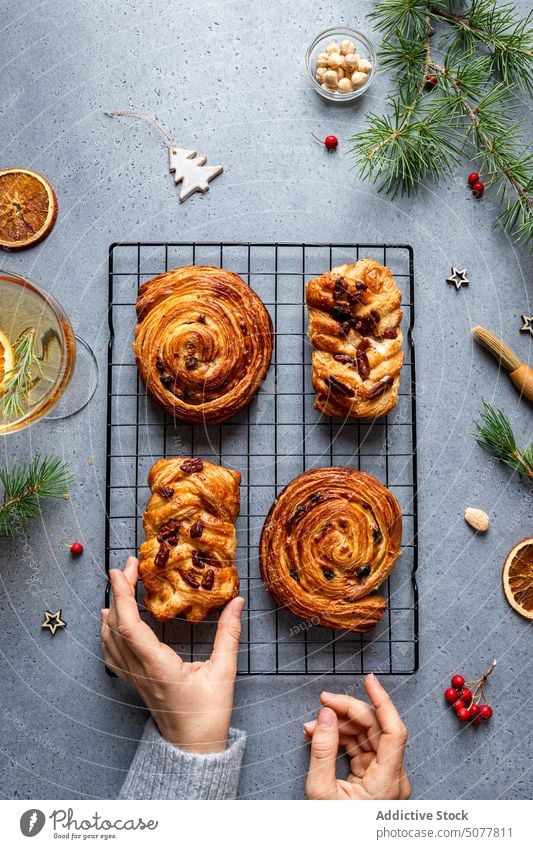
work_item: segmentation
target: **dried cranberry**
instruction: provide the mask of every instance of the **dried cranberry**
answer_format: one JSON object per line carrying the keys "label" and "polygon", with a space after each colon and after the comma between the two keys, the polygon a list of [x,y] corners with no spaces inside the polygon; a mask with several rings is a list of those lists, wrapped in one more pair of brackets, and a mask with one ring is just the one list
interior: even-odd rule
{"label": "dried cranberry", "polygon": [[201,315],[197,318],[197,322],[204,324],[206,323],[206,319],[205,315]]}
{"label": "dried cranberry", "polygon": [[378,543],[383,539],[381,531],[378,527],[374,527],[372,530],[372,536],[375,543]]}
{"label": "dried cranberry", "polygon": [[321,493],[315,493],[311,496],[310,501],[311,505],[315,505],[320,501],[321,497]]}
{"label": "dried cranberry", "polygon": [[319,568],[321,568],[325,578],[329,580],[333,579],[335,577],[335,573],[333,569],[326,567],[322,566]]}
{"label": "dried cranberry", "polygon": [[293,568],[290,568],[289,573],[290,577],[294,580],[298,582],[300,581],[300,573],[297,569]]}
{"label": "dried cranberry", "polygon": [[360,291],[366,291],[368,287],[367,286],[363,281],[359,280],[357,280],[355,284],[356,285],[356,289]]}
{"label": "dried cranberry", "polygon": [[167,374],[163,374],[160,379],[161,383],[167,388],[171,386],[173,382],[173,378],[171,375]]}
{"label": "dried cranberry", "polygon": [[371,569],[370,565],[366,564],[358,568],[355,572],[357,578],[361,580],[369,576]]}
{"label": "dried cranberry", "polygon": [[193,458],[185,460],[181,465],[180,469],[187,474],[190,474],[202,472],[203,468],[203,463],[201,459],[197,458]]}
{"label": "dried cranberry", "polygon": [[156,368],[159,372],[163,372],[164,370],[164,366],[161,360],[159,359],[160,358],[156,359]]}
{"label": "dried cranberry", "polygon": [[185,367],[187,370],[191,370],[195,369],[198,364],[198,360],[195,356],[190,356],[185,359]]}
{"label": "dried cranberry", "polygon": [[331,314],[336,321],[343,322],[351,318],[351,312],[349,308],[341,305],[337,305],[333,307]]}

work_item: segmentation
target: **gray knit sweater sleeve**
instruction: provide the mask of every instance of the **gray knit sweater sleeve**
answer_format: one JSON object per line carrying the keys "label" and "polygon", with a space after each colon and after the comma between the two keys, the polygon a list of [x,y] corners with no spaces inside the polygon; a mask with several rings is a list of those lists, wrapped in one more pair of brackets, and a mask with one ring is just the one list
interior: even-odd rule
{"label": "gray knit sweater sleeve", "polygon": [[227,748],[222,752],[203,755],[185,752],[173,746],[161,736],[154,722],[151,718],[147,723],[127,776],[119,795],[119,799],[204,800],[229,799],[236,798],[240,770],[246,739],[244,732],[230,728]]}

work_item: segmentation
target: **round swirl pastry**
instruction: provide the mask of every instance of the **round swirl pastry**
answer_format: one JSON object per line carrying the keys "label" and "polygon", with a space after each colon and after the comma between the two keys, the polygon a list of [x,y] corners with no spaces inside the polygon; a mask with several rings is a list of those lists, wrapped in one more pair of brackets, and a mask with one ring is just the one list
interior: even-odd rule
{"label": "round swirl pastry", "polygon": [[345,467],[312,469],[293,480],[276,499],[266,519],[260,542],[261,573],[267,589],[280,607],[284,606],[303,619],[313,621],[327,627],[364,633],[378,623],[387,607],[385,599],[375,591],[390,574],[400,553],[402,526],[401,510],[395,496],[372,475]]}
{"label": "round swirl pastry", "polygon": [[151,396],[177,420],[192,424],[221,422],[233,416],[250,402],[258,390],[268,371],[273,347],[273,331],[270,316],[258,295],[237,275],[223,269],[207,266],[190,266],[173,270],[147,281],[140,288],[136,305],[138,321],[133,348],[140,374]]}

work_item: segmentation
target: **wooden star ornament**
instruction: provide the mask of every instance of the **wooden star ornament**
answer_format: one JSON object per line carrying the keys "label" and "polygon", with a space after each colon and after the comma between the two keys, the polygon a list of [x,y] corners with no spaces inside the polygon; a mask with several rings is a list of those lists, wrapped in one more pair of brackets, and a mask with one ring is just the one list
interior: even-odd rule
{"label": "wooden star ornament", "polygon": [[457,292],[463,284],[468,286],[469,282],[467,275],[467,268],[460,270],[452,266],[452,272],[451,276],[447,278],[447,282],[455,285]]}
{"label": "wooden star ornament", "polygon": [[520,330],[525,332],[529,331],[533,337],[533,316],[522,315],[521,317],[523,322],[523,324],[520,329]]}
{"label": "wooden star ornament", "polygon": [[66,628],[67,623],[62,618],[62,610],[60,609],[54,613],[47,610],[44,612],[45,619],[42,625],[42,629],[49,629],[53,637],[56,635],[57,630]]}

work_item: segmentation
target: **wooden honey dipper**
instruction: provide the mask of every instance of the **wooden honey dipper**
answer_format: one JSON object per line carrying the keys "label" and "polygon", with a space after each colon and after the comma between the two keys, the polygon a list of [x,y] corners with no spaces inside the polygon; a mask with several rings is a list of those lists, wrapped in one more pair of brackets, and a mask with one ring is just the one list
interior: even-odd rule
{"label": "wooden honey dipper", "polygon": [[472,328],[472,332],[477,341],[493,355],[493,356],[507,371],[511,380],[524,397],[533,402],[533,369],[526,363],[520,360],[511,348],[498,337],[483,327],[477,326]]}

